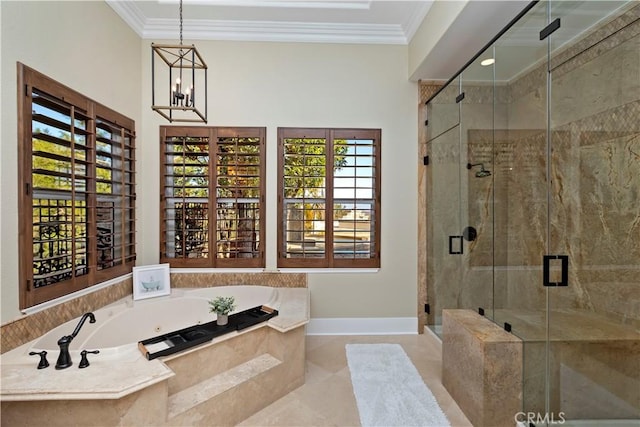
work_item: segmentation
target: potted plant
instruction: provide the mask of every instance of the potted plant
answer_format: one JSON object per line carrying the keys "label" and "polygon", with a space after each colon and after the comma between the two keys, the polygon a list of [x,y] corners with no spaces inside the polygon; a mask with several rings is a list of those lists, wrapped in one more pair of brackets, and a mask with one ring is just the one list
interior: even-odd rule
{"label": "potted plant", "polygon": [[235,298],[232,296],[227,297],[219,296],[209,301],[210,309],[210,313],[217,313],[217,325],[226,325],[228,322],[228,314],[235,309]]}

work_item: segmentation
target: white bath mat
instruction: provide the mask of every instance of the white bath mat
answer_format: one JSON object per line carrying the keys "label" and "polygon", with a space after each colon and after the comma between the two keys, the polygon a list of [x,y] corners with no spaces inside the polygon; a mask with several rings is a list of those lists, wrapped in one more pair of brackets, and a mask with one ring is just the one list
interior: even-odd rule
{"label": "white bath mat", "polygon": [[347,359],[362,426],[407,427],[411,426],[432,427],[448,427],[450,424],[438,404],[435,398],[400,345],[396,344],[346,344]]}

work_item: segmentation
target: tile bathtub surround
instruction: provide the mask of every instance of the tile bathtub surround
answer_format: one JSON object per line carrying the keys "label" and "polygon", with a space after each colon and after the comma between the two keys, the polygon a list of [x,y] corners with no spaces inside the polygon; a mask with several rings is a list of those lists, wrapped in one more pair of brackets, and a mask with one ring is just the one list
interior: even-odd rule
{"label": "tile bathtub surround", "polygon": [[[13,426],[85,426],[104,426],[108,425],[131,426],[159,426],[164,424],[167,404],[167,388],[166,381],[151,386],[118,400],[111,400],[105,405],[105,400],[69,400],[62,405],[56,401],[39,401],[27,402],[23,401],[9,402],[2,402],[2,425]],[[73,414],[73,419],[69,420],[67,414]]]}
{"label": "tile bathtub surround", "polygon": [[132,279],[128,277],[119,283],[77,298],[31,315],[26,316],[6,324],[0,328],[0,352],[4,353],[41,336],[50,330],[70,320],[79,317],[84,313],[92,311],[107,305],[132,294]]}
{"label": "tile bathtub surround", "polygon": [[[39,337],[54,328],[85,313],[105,306],[132,294],[132,279],[128,278],[117,284],[74,299],[56,306],[13,321],[4,325],[0,329],[0,352],[4,353]],[[171,286],[176,288],[187,287],[204,287],[234,285],[257,285],[288,288],[307,287],[307,275],[303,273],[259,273],[171,273]]]}
{"label": "tile bathtub surround", "polygon": [[246,273],[218,273],[214,272],[192,273],[178,273],[174,270],[171,274],[171,286],[178,288],[191,288],[236,285],[252,285],[293,288],[298,287],[307,287],[307,274],[303,273],[290,273],[268,272]]}
{"label": "tile bathtub surround", "polygon": [[[2,407],[3,419],[20,419],[20,425],[63,425],[76,424],[76,415],[83,425],[233,425],[251,415],[304,383],[305,325],[309,321],[308,290],[303,288],[282,289],[277,309],[284,314],[277,323],[266,322],[243,330],[218,337],[209,343],[163,358],[146,361],[133,342],[115,352],[106,351],[92,359],[91,365],[87,370],[72,369],[57,372],[51,367],[42,371],[35,370],[34,361],[24,354],[24,346],[2,357]],[[86,408],[95,408],[97,416],[90,420],[85,418]],[[138,411],[145,405],[157,411],[150,412]]]}
{"label": "tile bathtub surround", "polygon": [[[304,360],[305,356],[305,346],[304,327],[299,327],[284,334],[269,328],[262,328],[250,332],[251,336],[244,340],[229,340],[222,346],[211,347],[212,353],[208,355],[201,352],[198,356],[204,359],[199,362],[186,358],[181,361],[181,368],[193,371],[193,366],[198,366],[197,372],[201,375],[204,370],[211,369],[215,371],[223,369],[221,373],[211,374],[212,380],[198,382],[190,386],[174,384],[169,379],[169,417],[166,425],[195,426],[234,426],[304,384],[305,380]],[[176,372],[182,370],[168,362]],[[215,396],[210,400],[204,400],[210,395]],[[175,378],[181,377],[179,372]]]}

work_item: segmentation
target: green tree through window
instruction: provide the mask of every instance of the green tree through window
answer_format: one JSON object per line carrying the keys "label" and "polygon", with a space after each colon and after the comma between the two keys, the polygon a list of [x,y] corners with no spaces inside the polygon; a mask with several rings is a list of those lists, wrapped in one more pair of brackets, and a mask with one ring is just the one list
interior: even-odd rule
{"label": "green tree through window", "polygon": [[29,68],[19,64],[19,85],[24,97],[19,97],[20,124],[19,129],[19,149],[22,154],[19,164],[20,187],[24,189],[20,196],[20,307],[25,308],[130,272],[135,259],[135,231],[134,122]]}
{"label": "green tree through window", "polygon": [[363,130],[280,128],[279,133],[279,202],[278,267],[379,267],[379,155],[380,133],[376,130]]}
{"label": "green tree through window", "polygon": [[264,175],[264,128],[223,128],[209,127],[163,126],[161,130],[161,138],[164,178],[162,184],[162,208],[161,219],[162,251],[161,261],[170,263],[174,267],[186,266],[213,267],[264,267]]}

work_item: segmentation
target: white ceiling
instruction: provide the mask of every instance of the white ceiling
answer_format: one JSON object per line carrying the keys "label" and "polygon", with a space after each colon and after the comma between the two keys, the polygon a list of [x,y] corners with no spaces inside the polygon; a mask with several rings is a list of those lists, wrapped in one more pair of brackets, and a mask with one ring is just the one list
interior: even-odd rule
{"label": "white ceiling", "polygon": [[[431,7],[433,0],[263,0],[183,0],[183,39],[188,40],[222,40],[351,43],[408,44],[417,29]],[[105,0],[143,39],[179,39],[179,0]]]}
{"label": "white ceiling", "polygon": [[[183,40],[221,40],[299,42],[390,44],[407,45],[420,25],[432,8],[434,2],[455,0],[183,0]],[[531,1],[527,0],[466,0],[463,9],[429,51],[410,79],[446,80],[456,72]],[[105,0],[122,19],[144,39],[179,40],[179,0]],[[532,64],[540,55],[538,32],[545,26],[547,15],[545,3],[539,3],[527,17],[501,38],[499,43],[508,54],[501,61],[498,80],[509,80]],[[552,3],[552,16],[562,16],[562,28],[554,36],[555,48],[567,43],[625,4],[627,0],[590,0],[581,2],[559,1]],[[486,70],[471,67],[467,72],[467,78],[484,81]]]}

